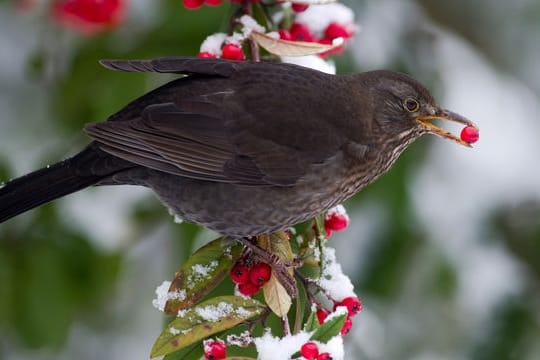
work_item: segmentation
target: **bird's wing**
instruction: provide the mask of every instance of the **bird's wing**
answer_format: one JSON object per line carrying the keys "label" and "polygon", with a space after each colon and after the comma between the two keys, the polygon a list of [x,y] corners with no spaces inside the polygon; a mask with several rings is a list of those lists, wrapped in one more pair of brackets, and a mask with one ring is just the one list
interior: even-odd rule
{"label": "bird's wing", "polygon": [[[85,129],[100,145],[103,150],[130,162],[158,170],[187,177],[203,180],[234,183],[257,186],[292,186],[306,171],[294,149],[255,136],[244,131],[238,131],[233,127],[229,127],[223,119],[219,110],[207,98],[196,98],[183,102],[184,109],[173,103],[165,103],[148,106],[140,118],[126,121],[113,121],[89,124]],[[259,144],[252,151],[244,144]]]}
{"label": "bird's wing", "polygon": [[118,71],[137,72],[175,73],[188,75],[193,74],[227,77],[244,67],[249,66],[247,63],[238,61],[229,61],[217,59],[205,58],[181,57],[168,57],[149,60],[101,60],[100,64],[109,69]]}
{"label": "bird's wing", "polygon": [[302,180],[312,167],[323,164],[339,152],[343,146],[344,128],[337,122],[348,118],[347,99],[336,99],[336,85],[329,84],[327,75],[297,66],[228,61],[211,59],[177,58],[146,61],[108,61],[107,66],[121,70],[174,72],[194,74],[174,81],[141,97],[105,122],[87,126],[86,131],[100,144],[102,149],[125,160],[154,169],[191,178],[256,186],[290,186]]}

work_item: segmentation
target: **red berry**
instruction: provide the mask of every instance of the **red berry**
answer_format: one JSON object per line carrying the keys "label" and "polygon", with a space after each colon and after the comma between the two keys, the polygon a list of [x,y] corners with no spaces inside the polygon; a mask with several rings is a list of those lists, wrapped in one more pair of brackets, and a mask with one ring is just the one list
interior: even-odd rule
{"label": "red berry", "polygon": [[205,4],[209,6],[217,6],[221,4],[222,2],[222,0],[204,0]]}
{"label": "red berry", "polygon": [[256,285],[260,287],[264,285],[270,278],[272,273],[272,269],[268,264],[264,263],[256,263],[251,269],[249,273],[249,278],[252,284]]}
{"label": "red berry", "polygon": [[215,58],[217,57],[213,54],[209,52],[199,52],[197,56],[197,57],[202,58]]}
{"label": "red berry", "polygon": [[348,317],[345,321],[340,332],[342,334],[340,335],[345,335],[349,333],[351,329],[353,324],[352,320]]}
{"label": "red berry", "polygon": [[301,346],[300,352],[303,357],[308,360],[316,360],[319,354],[319,352],[317,344],[313,342],[308,342]]}
{"label": "red berry", "polygon": [[221,360],[226,358],[227,354],[226,355],[227,351],[226,345],[224,342],[220,341],[208,341],[204,343],[204,354],[205,360]]}
{"label": "red berry", "polygon": [[204,3],[204,0],[183,0],[183,3],[186,8],[186,9],[193,10],[200,8]]}
{"label": "red berry", "polygon": [[309,5],[310,4],[298,3],[293,3],[292,6],[292,10],[297,13],[303,12],[304,11],[308,9]]}
{"label": "red berry", "polygon": [[296,41],[313,42],[314,38],[309,29],[306,25],[299,23],[293,23],[289,31],[293,40]]}
{"label": "red berry", "polygon": [[293,39],[290,32],[289,31],[284,29],[279,29],[281,30],[278,30],[279,35],[281,40],[286,40],[290,41],[293,40]]}
{"label": "red berry", "polygon": [[326,352],[324,353],[319,354],[319,355],[316,360],[332,360],[332,358],[330,354],[331,353]]}
{"label": "red berry", "polygon": [[249,282],[250,276],[250,270],[244,264],[239,262],[234,265],[230,272],[230,277],[233,282],[237,284],[244,284],[248,282]]}
{"label": "red berry", "polygon": [[232,60],[244,60],[245,58],[244,53],[241,47],[237,45],[230,43],[224,46],[222,50],[222,58]]}
{"label": "red berry", "polygon": [[362,309],[362,304],[360,300],[356,297],[352,296],[344,299],[335,306],[342,306],[347,307],[348,312],[348,316],[352,317],[359,313]]}
{"label": "red berry", "polygon": [[316,313],[316,314],[319,324],[323,324],[327,317],[330,313],[328,310],[321,308],[319,308]]}
{"label": "red berry", "polygon": [[333,231],[338,231],[343,230],[347,227],[349,223],[349,219],[347,215],[338,213],[330,213],[326,216],[325,221],[325,229],[327,229]]}
{"label": "red berry", "polygon": [[325,38],[331,40],[335,39],[336,38],[341,37],[346,39],[351,37],[352,35],[347,29],[346,27],[340,24],[333,22],[328,25],[328,26],[325,31]]}
{"label": "red berry", "polygon": [[260,289],[260,287],[256,285],[249,282],[246,283],[238,285],[238,290],[242,295],[247,296],[251,296],[256,294]]}
{"label": "red berry", "polygon": [[479,139],[479,133],[478,129],[472,126],[466,126],[466,127],[462,129],[460,136],[462,140],[470,144],[473,143],[477,142]]}
{"label": "red berry", "polygon": [[126,12],[126,4],[125,0],[56,0],[52,7],[52,15],[57,21],[80,32],[91,35],[111,28],[119,24],[123,19]]}

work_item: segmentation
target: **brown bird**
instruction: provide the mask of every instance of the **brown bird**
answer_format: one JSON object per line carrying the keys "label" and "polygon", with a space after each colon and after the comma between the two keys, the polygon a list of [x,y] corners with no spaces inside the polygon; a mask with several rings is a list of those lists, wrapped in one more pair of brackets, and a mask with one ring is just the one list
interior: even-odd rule
{"label": "brown bird", "polygon": [[8,182],[0,190],[0,222],[57,198],[93,185],[141,185],[152,189],[163,203],[181,218],[233,237],[247,237],[284,229],[315,216],[352,196],[387,171],[406,147],[423,134],[435,134],[468,145],[454,135],[432,124],[435,119],[448,120],[476,127],[472,122],[459,115],[440,108],[424,86],[408,76],[390,71],[373,71],[354,75],[336,76],[293,65],[261,62],[237,62],[213,59],[183,58],[165,58],[146,61],[110,60],[101,63],[109,69],[125,71],[176,73],[186,75],[138,98],[110,117],[107,122],[88,124],[84,130],[95,140],[74,157]]}

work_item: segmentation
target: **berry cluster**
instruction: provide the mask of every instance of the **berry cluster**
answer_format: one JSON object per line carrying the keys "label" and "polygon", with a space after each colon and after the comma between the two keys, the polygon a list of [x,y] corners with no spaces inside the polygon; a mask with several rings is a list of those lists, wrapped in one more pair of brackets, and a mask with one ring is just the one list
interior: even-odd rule
{"label": "berry cluster", "polygon": [[123,20],[126,12],[127,6],[126,0],[57,0],[52,3],[52,16],[60,23],[75,30],[88,35],[92,35],[115,27]]}
{"label": "berry cluster", "polygon": [[256,294],[270,279],[272,272],[271,267],[265,263],[256,263],[249,267],[241,260],[234,265],[230,272],[230,278],[238,287],[238,291],[245,296],[251,296]]}
{"label": "berry cluster", "polygon": [[350,220],[343,206],[339,205],[329,210],[325,218],[324,225],[327,238],[330,237],[333,231],[341,231],[347,228],[349,224]]}
{"label": "berry cluster", "polygon": [[304,359],[309,360],[330,360],[332,359],[331,355],[327,352],[321,353],[319,351],[318,345],[314,342],[308,342],[304,344],[303,344],[300,350],[300,353]]}
{"label": "berry cluster", "polygon": [[227,350],[225,342],[218,340],[207,340],[203,342],[204,352],[204,356],[205,360],[221,360],[226,358],[227,354]]}
{"label": "berry cluster", "polygon": [[[352,317],[356,316],[362,309],[362,304],[360,300],[356,297],[348,297],[334,304],[334,311],[339,307],[346,307],[348,312],[347,317],[345,321],[341,330],[341,335],[347,335],[351,329],[353,324]],[[322,324],[326,319],[330,313],[327,309],[319,308],[316,313],[317,318],[319,323]]]}

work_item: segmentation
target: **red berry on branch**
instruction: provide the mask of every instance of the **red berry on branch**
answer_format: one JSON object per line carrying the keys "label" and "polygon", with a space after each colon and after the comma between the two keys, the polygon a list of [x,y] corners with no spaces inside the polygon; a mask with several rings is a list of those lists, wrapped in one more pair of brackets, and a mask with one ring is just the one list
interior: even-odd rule
{"label": "red berry on branch", "polygon": [[479,133],[478,129],[472,126],[466,126],[466,127],[462,129],[460,136],[462,140],[470,144],[477,142],[479,139]]}
{"label": "red berry on branch", "polygon": [[202,58],[215,58],[217,57],[213,54],[209,52],[199,52],[197,56],[197,57]]}
{"label": "red berry on branch", "polygon": [[303,12],[309,8],[309,4],[299,3],[293,3],[292,6],[292,10],[297,13]]}
{"label": "red berry on branch", "polygon": [[123,20],[126,10],[126,4],[125,0],[56,0],[52,6],[52,15],[57,21],[80,32],[90,35],[115,27]]}
{"label": "red berry on branch", "polygon": [[222,58],[232,60],[244,60],[245,58],[244,53],[241,47],[237,45],[230,43],[225,45],[222,49]]}
{"label": "red berry on branch", "polygon": [[233,267],[230,272],[230,277],[233,282],[237,284],[244,284],[250,281],[250,270],[242,263],[236,263]]}
{"label": "red berry on branch", "polygon": [[250,271],[249,276],[251,283],[260,287],[264,285],[270,279],[272,271],[271,267],[265,263],[258,263],[253,266]]}
{"label": "red berry on branch", "polygon": [[319,350],[317,344],[313,342],[308,342],[301,346],[300,352],[304,359],[311,360],[316,360],[319,354]]}
{"label": "red berry on branch", "polygon": [[241,284],[238,285],[238,291],[244,296],[251,296],[256,294],[260,289],[260,287],[256,285],[249,282]]}
{"label": "red berry on branch", "polygon": [[325,38],[328,39],[333,40],[333,39],[341,37],[346,39],[351,37],[352,33],[349,32],[346,27],[340,24],[334,22],[329,24],[325,31]]}
{"label": "red berry on branch", "polygon": [[344,299],[335,306],[335,307],[342,306],[346,307],[348,311],[348,316],[352,317],[353,316],[357,315],[361,310],[362,312],[362,304],[360,300],[356,297],[352,296]]}
{"label": "red berry on branch", "polygon": [[319,354],[319,355],[316,360],[332,360],[332,358],[330,354],[331,353],[326,352],[324,353]]}
{"label": "red berry on branch", "polygon": [[327,229],[333,231],[337,231],[344,230],[349,224],[349,219],[347,215],[346,214],[334,213],[330,213],[326,216],[325,221],[325,229]]}
{"label": "red berry on branch", "polygon": [[293,40],[296,41],[313,42],[314,38],[309,29],[306,25],[299,23],[293,23],[289,31]]}
{"label": "red berry on branch", "polygon": [[319,308],[316,313],[316,314],[319,324],[323,324],[326,319],[330,313],[328,310],[321,308]]}
{"label": "red berry on branch", "polygon": [[183,0],[183,3],[186,9],[193,10],[199,9],[204,4],[204,0]]}
{"label": "red berry on branch", "polygon": [[221,4],[222,2],[222,0],[204,0],[205,4],[209,6],[217,6]]}
{"label": "red berry on branch", "polygon": [[279,29],[281,30],[278,30],[279,35],[281,40],[286,40],[290,41],[293,40],[293,39],[290,32],[289,31],[284,29]]}
{"label": "red berry on branch", "polygon": [[342,334],[340,335],[345,335],[349,333],[351,329],[353,324],[352,320],[348,317],[345,321],[340,332]]}
{"label": "red berry on branch", "polygon": [[204,354],[205,360],[221,360],[226,358],[227,354],[226,355],[227,350],[226,345],[224,342],[220,341],[211,341],[209,342],[205,342],[204,345]]}

